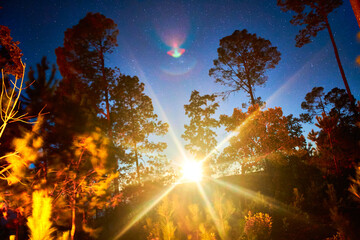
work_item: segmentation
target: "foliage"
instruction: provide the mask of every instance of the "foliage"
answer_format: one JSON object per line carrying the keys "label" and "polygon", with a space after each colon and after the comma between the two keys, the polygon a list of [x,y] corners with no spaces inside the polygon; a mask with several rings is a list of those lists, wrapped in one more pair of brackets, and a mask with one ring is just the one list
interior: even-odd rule
{"label": "foliage", "polygon": [[215,102],[216,96],[215,94],[209,95],[200,95],[199,91],[193,90],[188,104],[184,105],[185,113],[190,119],[189,125],[184,125],[185,129],[184,133],[182,136],[183,139],[190,142],[184,146],[188,150],[199,160],[207,157],[204,168],[204,174],[210,174],[209,164],[212,158],[208,155],[214,152],[214,150],[217,144],[215,131],[212,129],[219,128],[219,121],[212,117],[215,112],[219,106],[219,104]]}
{"label": "foliage", "polygon": [[272,226],[272,219],[267,213],[263,213],[261,212],[253,214],[249,211],[248,216],[245,216],[246,224],[245,222],[244,232],[247,236],[249,240],[262,240],[269,239],[270,237]]}
{"label": "foliage", "polygon": [[355,139],[357,139],[360,133],[358,128],[342,124],[338,116],[338,115],[333,116],[322,113],[322,116],[316,116],[317,122],[315,125],[321,130],[319,131],[312,130],[307,137],[312,141],[316,143],[317,149],[317,153],[314,158],[312,163],[318,166],[328,174],[341,174],[354,167],[354,164],[358,161],[359,151]]}
{"label": "foliage", "polygon": [[337,198],[336,190],[332,184],[330,184],[329,183],[327,192],[328,196],[328,199],[327,203],[329,206],[330,213],[330,217],[337,230],[339,234],[340,239],[354,239],[356,238],[352,238],[355,236],[353,230],[352,232],[350,221],[344,215],[341,210],[342,200]]}
{"label": "foliage", "polygon": [[321,116],[323,112],[333,117],[337,116],[341,120],[342,124],[351,124],[354,120],[354,113],[351,107],[350,101],[347,94],[345,90],[337,88],[333,88],[332,90],[325,94],[323,87],[314,87],[311,92],[307,93],[305,97],[305,101],[301,102],[301,108],[307,112],[300,115],[301,119],[305,122],[312,122],[313,118],[317,116]]}
{"label": "foliage", "polygon": [[226,96],[233,92],[243,91],[250,96],[250,104],[253,105],[257,103],[261,103],[260,98],[256,99],[255,96],[255,86],[263,86],[267,80],[267,76],[265,74],[266,70],[274,68],[280,60],[280,53],[276,47],[272,46],[271,42],[254,34],[249,33],[245,28],[243,31],[236,30],[232,35],[225,37],[220,40],[220,46],[217,51],[218,53],[218,59],[214,60],[214,67],[209,70],[209,75],[215,78],[215,82],[219,83],[230,88],[231,89],[222,93]]}
{"label": "foliage", "polygon": [[287,160],[282,156],[287,156],[299,154],[303,154],[301,151],[304,145],[304,136],[295,136],[288,131],[288,118],[283,115],[281,108],[271,108],[262,111],[257,105],[254,106],[250,106],[247,112],[235,108],[232,115],[233,116],[221,115],[220,118],[221,123],[226,127],[226,131],[233,133],[233,137],[229,141],[229,146],[225,147],[218,161],[225,163],[240,162],[243,173],[268,167],[269,162],[277,162],[285,164]]}
{"label": "foliage", "polygon": [[[27,106],[25,110],[31,118],[42,112],[44,112],[48,115],[51,113],[47,112],[54,109],[54,97],[58,80],[55,79],[56,70],[56,66],[52,65],[51,69],[50,74],[47,72],[50,68],[48,63],[46,57],[43,57],[40,63],[36,65],[37,73],[37,77],[35,77],[35,70],[31,66],[28,74],[28,78],[27,85],[25,91],[26,95],[22,95],[22,102]],[[50,76],[47,78],[48,75]]]}
{"label": "foliage", "polygon": [[326,28],[327,17],[332,11],[340,6],[344,2],[341,0],[304,0],[278,0],[277,3],[283,11],[293,11],[296,13],[290,22],[295,25],[305,25],[305,28],[299,31],[299,33],[296,37],[296,46],[301,47],[306,44],[311,42],[311,38],[316,36],[318,32]]}
{"label": "foliage", "polygon": [[[91,133],[97,128],[101,128],[102,132],[106,133],[110,140],[109,146],[107,150],[108,154],[107,168],[111,169],[114,175],[118,169],[118,161],[117,154],[118,150],[114,146],[112,135],[113,122],[110,118],[111,110],[111,104],[110,93],[115,75],[115,71],[107,67],[106,57],[110,54],[117,45],[117,39],[118,32],[115,22],[99,13],[88,13],[78,24],[69,29],[65,32],[64,43],[62,47],[58,47],[55,51],[60,72],[63,78],[59,83],[55,93],[54,99],[55,103],[52,110],[53,126],[48,141],[50,146],[48,154],[57,156],[57,162],[66,162],[75,157],[71,149],[74,138],[79,135]],[[113,190],[116,196],[119,192],[119,187],[118,180],[115,180]],[[58,136],[56,138],[50,136]]]}
{"label": "foliage", "polygon": [[158,207],[156,211],[157,215],[156,217],[152,219],[148,218],[146,220],[146,224],[145,228],[148,232],[147,240],[148,239],[150,240],[155,239],[172,240],[176,239],[175,237],[176,227],[174,224],[173,220],[173,216],[175,207],[174,206],[174,202],[169,200],[166,196]]}
{"label": "foliage", "polygon": [[349,191],[355,196],[358,201],[360,201],[360,164],[358,164],[358,166],[356,168],[356,174],[355,178],[351,178],[352,184],[350,186]]}
{"label": "foliage", "polygon": [[37,123],[33,127],[31,132],[25,132],[23,137],[14,139],[13,143],[15,151],[13,153],[9,153],[3,157],[6,163],[2,165],[1,175],[0,179],[8,181],[8,185],[16,184],[25,180],[27,175],[30,171],[29,166],[37,161],[39,154],[39,150],[42,146],[43,142],[42,137],[38,135],[39,130],[42,123],[42,119],[43,118],[39,117]]}
{"label": "foliage", "polygon": [[166,162],[164,157],[161,153],[168,146],[163,142],[157,142],[151,141],[151,136],[158,136],[165,135],[169,125],[160,121],[155,113],[151,98],[144,93],[145,85],[136,76],[132,77],[131,76],[121,75],[116,80],[116,86],[112,90],[111,95],[115,101],[111,115],[115,122],[113,130],[113,135],[117,140],[117,144],[124,152],[123,163],[133,165],[135,162],[136,166],[138,180],[140,180],[141,160],[148,164],[154,169],[153,176],[163,174],[162,170]]}
{"label": "foliage", "polygon": [[11,74],[15,76],[17,78],[21,78],[22,75],[23,77],[24,72],[24,68],[22,63],[21,60],[22,55],[21,50],[18,46],[20,42],[14,42],[11,36],[10,35],[10,30],[8,27],[0,25],[0,69],[2,69],[3,70],[5,74]]}
{"label": "foliage", "polygon": [[[57,182],[53,188],[52,193],[57,211],[55,213],[60,220],[56,224],[68,226],[71,219],[71,238],[74,239],[77,222],[76,218],[80,212],[83,217],[83,224],[91,217],[96,215],[97,212],[110,207],[114,207],[120,199],[121,195],[113,195],[110,187],[117,175],[110,172],[106,167],[106,161],[108,161],[107,147],[109,140],[101,135],[100,129],[89,135],[80,136],[75,140],[73,149],[75,158],[72,159],[67,166],[63,166],[61,170],[51,170],[55,175]],[[85,226],[86,232],[92,232]],[[67,212],[72,214],[65,214]]]}
{"label": "foliage", "polygon": [[28,222],[27,224],[30,230],[30,240],[53,240],[52,233],[56,230],[52,226],[52,224],[50,220],[52,211],[52,199],[47,194],[45,190],[41,190],[37,191],[34,191],[32,195],[32,215],[28,218]]}
{"label": "foliage", "polygon": [[326,240],[345,240],[345,239],[340,232],[337,232],[337,234],[329,238],[324,239]]}
{"label": "foliage", "polygon": [[101,103],[105,102],[106,106],[104,117],[109,121],[109,92],[111,80],[111,73],[109,69],[105,67],[105,56],[113,51],[117,45],[116,38],[118,34],[118,30],[116,30],[116,24],[110,19],[99,13],[88,13],[84,18],[80,20],[78,24],[69,29],[65,32],[64,47],[58,47],[55,51],[60,72],[66,82],[67,88],[70,92],[79,91],[78,94],[85,94],[91,96],[92,102],[101,108]]}

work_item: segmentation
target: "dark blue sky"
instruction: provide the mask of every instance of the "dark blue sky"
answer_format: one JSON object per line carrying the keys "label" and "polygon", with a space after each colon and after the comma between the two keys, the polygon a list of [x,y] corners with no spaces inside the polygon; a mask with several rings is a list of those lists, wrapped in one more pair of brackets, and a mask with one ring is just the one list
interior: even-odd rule
{"label": "dark blue sky", "polygon": [[[326,30],[319,33],[313,42],[301,48],[296,48],[294,38],[300,28],[289,23],[292,13],[284,13],[276,5],[276,1],[256,0],[232,1],[228,0],[220,1],[189,1],[131,0],[127,1],[105,0],[101,1],[83,0],[46,0],[0,1],[0,24],[10,27],[13,39],[21,42],[20,47],[24,54],[23,61],[29,66],[33,66],[41,60],[42,56],[47,56],[50,63],[56,63],[54,49],[63,44],[64,31],[76,24],[89,12],[99,12],[114,20],[120,31],[118,38],[119,46],[108,59],[108,65],[119,67],[124,74],[137,75],[146,85],[146,91],[153,99],[155,107],[161,118],[164,118],[159,103],[178,139],[184,130],[183,125],[187,122],[183,107],[188,101],[192,90],[197,89],[201,94],[218,92],[223,89],[208,76],[208,71],[212,66],[212,62],[216,57],[220,39],[233,33],[234,30],[246,28],[249,32],[270,40],[282,54],[280,62],[276,68],[268,72],[269,78],[265,86],[256,89],[256,96],[261,96],[267,103],[268,107],[281,106],[285,114],[298,115],[301,111],[300,105],[306,93],[316,86],[323,86],[327,92],[334,87],[344,87],[336,62],[329,36]],[[360,68],[355,62],[356,56],[360,54],[360,43],[356,38],[359,29],[349,2],[345,1],[343,5],[329,16],[329,20],[349,84],[355,98],[360,99]],[[220,104],[219,113],[231,114],[234,107],[241,107],[241,103],[249,101],[244,93],[239,92]],[[166,53],[170,49],[169,44],[174,41],[181,43],[186,52],[179,58],[173,58]],[[167,140],[169,147],[168,154],[170,158],[179,155],[175,149],[174,144],[169,134]],[[224,137],[224,133],[219,133],[219,140]]]}

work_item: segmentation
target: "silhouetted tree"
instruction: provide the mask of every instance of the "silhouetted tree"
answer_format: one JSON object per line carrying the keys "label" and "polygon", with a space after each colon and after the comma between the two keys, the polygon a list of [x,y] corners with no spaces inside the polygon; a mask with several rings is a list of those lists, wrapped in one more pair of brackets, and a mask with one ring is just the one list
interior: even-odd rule
{"label": "silhouetted tree", "polygon": [[160,154],[167,146],[165,142],[153,142],[151,139],[151,135],[158,135],[158,136],[166,134],[168,128],[168,124],[158,120],[158,116],[154,113],[154,109],[151,98],[144,93],[145,86],[136,76],[132,77],[130,76],[122,75],[117,78],[114,87],[111,92],[111,98],[114,102],[113,111],[111,112],[111,116],[114,120],[113,135],[118,140],[116,144],[124,150],[126,155],[122,162],[130,164],[136,163],[137,178],[140,182],[140,169],[141,171],[140,161],[151,163],[156,165],[161,164],[161,160],[164,160],[164,156]]}
{"label": "silhouetted tree", "polygon": [[307,93],[305,97],[305,101],[302,102],[301,107],[302,109],[307,111],[307,113],[300,114],[302,121],[307,122],[312,122],[313,118],[317,116],[321,116],[323,112],[331,116],[337,116],[342,124],[355,124],[355,115],[352,108],[347,94],[345,90],[337,88],[333,88],[332,90],[325,94],[323,87],[314,87],[311,92]]}
{"label": "silhouetted tree", "polygon": [[43,137],[44,143],[42,149],[43,153],[38,159],[37,167],[41,170],[39,175],[47,181],[48,165],[52,158],[49,157],[49,151],[51,151],[53,141],[48,140],[54,137],[49,134],[54,125],[54,112],[56,111],[55,107],[55,94],[57,85],[57,81],[55,79],[56,68],[54,64],[49,74],[49,67],[45,57],[42,57],[41,63],[37,64],[37,77],[35,77],[35,72],[31,67],[28,76],[27,86],[25,90],[25,93],[22,97],[22,101],[24,105],[24,111],[28,114],[27,118],[32,122],[36,122],[39,115],[43,115],[43,122],[39,131],[39,135]]}
{"label": "silhouetted tree", "polygon": [[44,112],[53,111],[53,104],[55,92],[57,84],[57,80],[55,78],[56,70],[56,66],[53,64],[49,75],[48,71],[50,68],[45,56],[43,57],[41,63],[37,64],[37,77],[35,77],[35,72],[33,68],[30,68],[28,75],[27,87],[25,90],[26,95],[22,96],[22,100],[26,107],[25,111],[31,116],[35,116],[42,111]]}
{"label": "silhouetted tree", "polygon": [[340,6],[344,2],[341,0],[278,0],[277,3],[283,11],[294,11],[296,15],[295,14],[290,22],[295,25],[305,25],[305,28],[300,30],[298,35],[296,37],[296,46],[301,47],[306,44],[311,42],[311,38],[316,36],[318,32],[322,30],[327,29],[333,46],[335,55],[340,72],[347,91],[348,96],[353,105],[355,105],[355,101],[351,93],[343,68],[340,59],[336,45],[328,20],[328,16],[332,11]]}
{"label": "silhouetted tree", "polygon": [[[63,128],[59,127],[53,130],[60,131],[61,128],[69,131],[59,132],[60,140],[68,146],[72,145],[72,134],[76,133],[80,134],[93,131],[96,127],[100,127],[108,136],[111,140],[109,151],[109,156],[114,160],[112,166],[113,170],[117,172],[118,166],[118,162],[116,158],[116,153],[118,149],[114,149],[114,141],[112,138],[112,129],[114,122],[110,117],[111,113],[111,105],[110,92],[116,77],[114,71],[106,66],[106,58],[118,44],[116,38],[118,34],[114,21],[99,13],[88,13],[78,24],[69,29],[65,32],[64,43],[63,47],[58,47],[55,51],[60,72],[63,78],[57,89],[57,95],[59,96],[58,105],[59,112],[57,112],[56,120],[58,124],[63,125]],[[59,150],[62,151],[67,147],[60,147]],[[118,191],[118,187],[115,187],[115,191]],[[53,146],[59,146],[57,143]]]}
{"label": "silhouetted tree", "polygon": [[353,110],[347,94],[345,90],[337,88],[334,88],[325,95],[323,87],[314,87],[311,92],[307,93],[305,97],[305,101],[301,103],[301,108],[308,112],[299,115],[303,122],[312,122],[315,117],[316,121],[315,125],[319,128],[319,131],[312,130],[308,136],[309,139],[316,143],[316,150],[315,155],[311,162],[329,174],[332,173],[340,174],[344,172],[344,170],[351,168],[358,158],[356,155],[359,154],[358,148],[356,143],[360,133],[356,124],[356,115]]}
{"label": "silhouetted tree", "polygon": [[185,140],[189,142],[189,143],[185,145],[185,148],[195,155],[198,160],[202,160],[204,157],[208,157],[205,162],[205,173],[210,174],[209,166],[209,162],[211,162],[212,157],[207,155],[211,153],[217,145],[216,136],[214,129],[219,127],[219,123],[216,119],[212,117],[219,106],[219,104],[215,102],[216,98],[216,94],[208,95],[200,95],[199,91],[194,90],[190,97],[189,104],[184,105],[185,113],[190,119],[189,125],[184,125],[185,131],[182,137]]}
{"label": "silhouetted tree", "polygon": [[274,68],[280,60],[280,53],[277,49],[277,47],[272,46],[271,42],[254,34],[249,33],[245,28],[243,31],[236,30],[232,35],[225,37],[220,40],[220,46],[217,51],[218,53],[218,59],[214,60],[214,67],[209,70],[209,75],[215,78],[215,81],[231,89],[222,93],[226,96],[233,92],[243,91],[250,96],[250,103],[253,105],[261,102],[259,98],[255,98],[255,86],[261,86],[267,81],[266,70]]}
{"label": "silhouetted tree", "polygon": [[78,24],[69,29],[65,33],[64,46],[56,49],[55,51],[60,72],[63,77],[67,87],[66,91],[74,91],[74,88],[80,88],[78,94],[86,94],[90,100],[93,107],[97,107],[97,112],[106,119],[107,123],[108,133],[111,134],[111,128],[112,122],[110,118],[110,92],[111,84],[113,79],[112,72],[105,64],[105,58],[107,54],[112,53],[113,49],[117,46],[117,39],[118,31],[114,22],[110,19],[99,13],[88,13],[84,18],[80,20]]}

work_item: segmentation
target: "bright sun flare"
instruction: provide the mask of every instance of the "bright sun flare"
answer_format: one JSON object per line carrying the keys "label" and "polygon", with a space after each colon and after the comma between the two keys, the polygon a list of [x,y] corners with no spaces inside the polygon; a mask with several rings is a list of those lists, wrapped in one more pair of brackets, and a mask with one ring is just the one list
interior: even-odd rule
{"label": "bright sun flare", "polygon": [[183,176],[184,181],[197,182],[201,181],[202,177],[202,166],[201,162],[199,162],[192,160],[187,160],[184,164],[182,168]]}

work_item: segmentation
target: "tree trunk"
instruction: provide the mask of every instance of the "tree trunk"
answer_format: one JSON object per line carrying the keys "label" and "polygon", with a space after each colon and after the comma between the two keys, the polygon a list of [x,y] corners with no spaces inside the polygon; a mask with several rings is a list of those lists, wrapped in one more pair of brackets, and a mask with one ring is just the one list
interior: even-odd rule
{"label": "tree trunk", "polygon": [[135,152],[135,156],[136,164],[137,174],[139,185],[140,183],[140,175],[139,164],[138,155],[137,146],[136,142],[134,148]]}
{"label": "tree trunk", "polygon": [[254,105],[255,105],[255,99],[253,93],[252,88],[249,89],[249,94],[251,98],[251,104]]}
{"label": "tree trunk", "polygon": [[76,200],[76,190],[75,192],[76,186],[74,182],[74,188],[73,199],[71,208],[72,216],[71,233],[71,240],[74,240],[75,233],[76,227],[76,218],[75,220],[76,214],[75,208]]}
{"label": "tree trunk", "polygon": [[326,25],[327,28],[329,33],[330,37],[334,50],[335,55],[338,65],[343,81],[345,85],[346,90],[350,100],[351,103],[354,107],[355,103],[349,87],[344,71],[341,63],[337,48],[330,26],[328,20],[327,16],[325,19]]}

